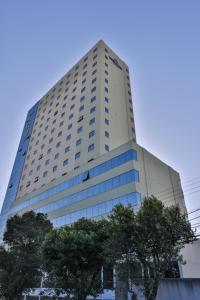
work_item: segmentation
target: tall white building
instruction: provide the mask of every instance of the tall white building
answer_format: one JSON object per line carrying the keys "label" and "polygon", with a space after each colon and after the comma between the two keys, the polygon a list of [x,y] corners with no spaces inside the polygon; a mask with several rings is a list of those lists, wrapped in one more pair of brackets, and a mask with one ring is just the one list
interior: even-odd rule
{"label": "tall white building", "polygon": [[55,84],[31,109],[28,113],[2,209],[1,216],[1,232],[3,232],[7,218],[16,213],[21,214],[28,210],[47,213],[50,219],[56,227],[72,223],[81,217],[97,218],[107,215],[116,203],[130,204],[137,209],[145,196],[155,195],[168,205],[178,204],[184,212],[185,206],[182,190],[180,184],[180,178],[178,173],[137,144],[136,139],[129,74],[128,67],[103,41],[99,41],[88,53]]}

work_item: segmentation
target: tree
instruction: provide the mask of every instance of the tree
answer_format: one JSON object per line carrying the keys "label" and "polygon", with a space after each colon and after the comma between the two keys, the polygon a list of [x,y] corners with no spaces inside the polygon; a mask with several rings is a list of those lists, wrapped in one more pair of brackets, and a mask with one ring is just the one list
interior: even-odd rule
{"label": "tree", "polygon": [[48,280],[54,288],[63,290],[68,296],[69,299],[72,295],[74,300],[85,300],[88,295],[91,295],[95,297],[102,292],[101,271],[105,258],[103,254],[103,246],[104,242],[107,238],[107,221],[105,220],[96,221],[84,219],[81,219],[72,225],[63,227],[59,229],[55,229],[47,235],[43,245],[44,268],[48,275]]}
{"label": "tree", "polygon": [[41,268],[42,262],[41,249],[41,245],[46,234],[52,229],[52,225],[46,215],[39,213],[37,214],[32,211],[25,213],[22,216],[16,215],[7,220],[7,227],[3,238],[5,245],[0,248],[0,296],[9,300],[12,299],[19,299],[22,293],[27,291],[31,288],[35,287],[40,281],[42,274]]}
{"label": "tree", "polygon": [[[179,253],[186,243],[193,242],[196,238],[186,217],[181,213],[179,207],[175,206],[165,207],[162,202],[153,196],[145,198],[138,212],[135,214],[131,207],[126,208],[121,205],[115,207],[109,218],[110,224],[110,238],[106,248],[110,259],[123,274],[127,274],[127,284],[130,288],[130,283],[138,286],[142,285],[143,292],[147,300],[155,300],[156,298],[159,282],[165,275],[166,271],[173,270],[174,262],[178,261],[182,264],[182,258]],[[140,277],[134,273],[134,268],[137,274],[140,273]],[[133,269],[133,263],[135,266]]]}

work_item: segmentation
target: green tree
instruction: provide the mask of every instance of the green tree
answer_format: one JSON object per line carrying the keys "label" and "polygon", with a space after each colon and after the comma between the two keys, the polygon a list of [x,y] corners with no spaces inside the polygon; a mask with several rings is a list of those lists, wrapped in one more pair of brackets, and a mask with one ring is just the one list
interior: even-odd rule
{"label": "green tree", "polygon": [[42,263],[41,248],[42,243],[46,234],[52,229],[52,225],[46,215],[39,213],[37,214],[32,211],[25,213],[22,216],[16,215],[7,220],[7,227],[3,238],[5,245],[0,247],[0,296],[8,300],[19,299],[22,293],[27,291],[31,288],[35,287],[40,281],[42,275],[41,268]]}
{"label": "green tree", "polygon": [[179,207],[175,206],[165,207],[162,202],[153,196],[144,199],[141,207],[136,214],[131,207],[126,208],[121,205],[115,207],[109,218],[110,224],[110,238],[107,244],[107,251],[109,259],[115,264],[120,276],[125,275],[123,279],[127,278],[127,286],[141,286],[144,294],[147,300],[155,300],[156,298],[159,282],[165,275],[166,271],[173,270],[174,262],[182,262],[182,258],[180,255],[180,251],[186,243],[189,243],[195,240],[195,235],[191,228],[190,224],[187,220],[186,216],[181,213]]}
{"label": "green tree", "polygon": [[70,295],[77,300],[85,300],[88,295],[91,295],[95,297],[102,291],[101,271],[105,258],[103,254],[103,248],[104,242],[107,238],[107,220],[96,221],[84,219],[81,219],[72,225],[63,227],[59,229],[55,229],[47,235],[43,245],[43,253],[45,269],[48,275],[48,282],[56,289],[61,288],[71,300]]}

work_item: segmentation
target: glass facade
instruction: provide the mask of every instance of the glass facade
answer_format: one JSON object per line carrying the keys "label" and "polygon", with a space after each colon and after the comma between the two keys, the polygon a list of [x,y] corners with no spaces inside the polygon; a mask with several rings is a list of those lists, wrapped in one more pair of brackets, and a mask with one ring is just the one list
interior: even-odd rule
{"label": "glass facade", "polygon": [[127,207],[127,206],[131,205],[132,207],[136,206],[140,203],[141,199],[141,195],[137,192],[134,192],[111,200],[105,201],[96,205],[88,207],[84,209],[70,213],[65,215],[51,220],[54,226],[55,227],[59,227],[70,224],[77,221],[79,219],[84,217],[85,218],[93,218],[101,216],[105,214],[109,214],[112,210],[114,206],[118,204],[122,204]]}
{"label": "glass facade", "polygon": [[134,170],[129,170],[131,171],[126,172],[114,177],[95,185],[73,194],[64,198],[57,200],[39,208],[35,210],[36,212],[47,213],[51,212],[74,203],[88,199],[92,197],[94,197],[102,193],[104,193],[121,186],[127,184],[131,182],[135,182],[139,181],[139,175],[138,171]]}
{"label": "glass facade", "polygon": [[30,139],[38,107],[38,103],[36,103],[28,112],[24,127],[19,145],[13,168],[12,171],[8,186],[2,208],[0,218],[0,238],[1,238],[4,230],[8,214],[9,214],[12,203],[15,201],[21,176],[23,169],[24,164],[26,157],[27,152]]}
{"label": "glass facade", "polygon": [[129,161],[138,159],[137,158],[137,152],[133,149],[131,149],[127,151],[101,164],[82,173],[68,180],[61,183],[56,186],[51,188],[46,191],[39,194],[23,202],[12,208],[11,213],[15,213],[36,203],[66,190],[85,181],[86,177],[91,178],[99,175],[107,171],[123,164]]}

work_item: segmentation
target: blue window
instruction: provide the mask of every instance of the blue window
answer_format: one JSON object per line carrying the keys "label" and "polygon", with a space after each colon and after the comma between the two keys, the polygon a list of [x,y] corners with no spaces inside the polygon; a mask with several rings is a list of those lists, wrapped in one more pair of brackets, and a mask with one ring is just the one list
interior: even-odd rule
{"label": "blue window", "polygon": [[76,142],[76,146],[80,145],[82,141],[82,139],[78,139]]}
{"label": "blue window", "polygon": [[55,154],[54,160],[55,158],[55,160],[59,158],[59,153]]}
{"label": "blue window", "polygon": [[93,118],[89,121],[89,125],[91,125],[95,123],[95,118]]}
{"label": "blue window", "polygon": [[108,125],[109,125],[109,120],[105,118],[105,124]]}
{"label": "blue window", "polygon": [[91,103],[95,101],[96,100],[96,96],[93,96],[91,99]]}
{"label": "blue window", "polygon": [[95,134],[95,130],[92,130],[89,134],[89,138],[93,137]]}
{"label": "blue window", "polygon": [[105,151],[109,151],[109,146],[105,144]]}
{"label": "blue window", "polygon": [[47,154],[50,154],[51,153],[51,149],[50,147],[47,151]]}
{"label": "blue window", "polygon": [[109,138],[109,132],[105,131],[105,137]]}
{"label": "blue window", "polygon": [[83,128],[82,126],[77,129],[77,133],[78,133],[82,132]]}
{"label": "blue window", "polygon": [[59,142],[56,144],[56,148],[59,148],[61,144],[61,142]]}
{"label": "blue window", "polygon": [[68,129],[69,131],[72,127],[72,123],[68,125]]}
{"label": "blue window", "polygon": [[68,159],[65,159],[63,162],[63,166],[66,166],[68,163]]}
{"label": "blue window", "polygon": [[80,157],[80,152],[77,152],[75,155],[75,159],[81,158]]}
{"label": "blue window", "polygon": [[88,146],[88,152],[92,151],[94,148],[94,144],[92,144]]}
{"label": "blue window", "polygon": [[95,106],[90,109],[90,114],[96,111],[96,107]]}
{"label": "blue window", "polygon": [[53,172],[56,172],[57,170],[57,166],[56,164],[53,168]]}
{"label": "blue window", "polygon": [[92,85],[93,84],[95,83],[97,79],[95,77],[92,81]]}
{"label": "blue window", "polygon": [[85,98],[85,96],[83,96],[80,98],[80,102],[82,102]]}
{"label": "blue window", "polygon": [[81,93],[83,93],[85,91],[86,87],[84,87],[81,89]]}
{"label": "blue window", "polygon": [[91,89],[91,93],[94,93],[92,92],[96,91],[96,86]]}
{"label": "blue window", "polygon": [[48,173],[48,171],[46,171],[43,173],[43,177],[46,177]]}
{"label": "blue window", "polygon": [[50,161],[49,159],[45,161],[45,165],[48,165]]}
{"label": "blue window", "polygon": [[82,105],[81,107],[80,105],[79,112],[80,112],[84,109],[84,105]]}
{"label": "blue window", "polygon": [[70,134],[66,137],[66,141],[70,140],[71,138],[71,134]]}
{"label": "blue window", "polygon": [[70,110],[71,110],[75,107],[74,103],[72,106],[71,104]]}
{"label": "blue window", "polygon": [[65,153],[69,152],[70,150],[70,146],[67,146],[65,149]]}

